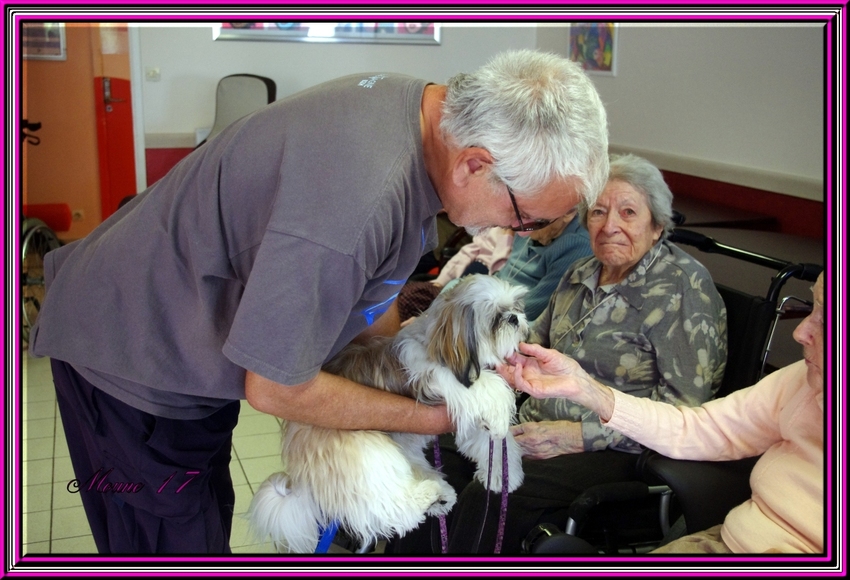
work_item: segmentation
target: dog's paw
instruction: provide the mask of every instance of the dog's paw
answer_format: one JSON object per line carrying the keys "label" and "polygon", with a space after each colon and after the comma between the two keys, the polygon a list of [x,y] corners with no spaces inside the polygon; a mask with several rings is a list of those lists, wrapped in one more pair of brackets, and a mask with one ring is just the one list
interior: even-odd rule
{"label": "dog's paw", "polygon": [[[470,425],[474,425],[478,429],[486,431],[490,438],[494,440],[500,440],[507,436],[511,423],[516,412],[516,400],[512,390],[507,385],[502,377],[490,370],[482,371],[479,378],[469,390],[467,399],[462,410],[471,421]],[[456,418],[456,422],[462,422],[462,416]]]}
{"label": "dog's paw", "polygon": [[478,419],[477,424],[477,428],[487,432],[490,439],[496,441],[500,441],[508,435],[511,422],[511,416],[507,415],[503,412],[497,412],[500,410],[496,409],[494,410],[484,410],[483,414]]}
{"label": "dog's paw", "polygon": [[485,488],[492,492],[499,493],[502,489],[502,477],[501,464],[497,465],[494,465],[488,483],[487,476],[488,474],[486,465],[476,470],[475,477]]}
{"label": "dog's paw", "polygon": [[[490,468],[490,480],[487,479],[488,472],[489,456],[485,461],[479,452],[475,477],[485,488],[497,493],[502,492],[503,482],[503,463],[501,442],[493,442],[492,464]],[[507,480],[507,492],[513,492],[522,484],[524,477],[522,465],[522,455],[521,450],[513,437],[509,435],[506,442],[507,450]]]}
{"label": "dog's paw", "polygon": [[456,493],[452,487],[445,482],[442,482],[442,491],[437,499],[429,508],[426,513],[431,516],[438,516],[448,514],[456,503]]}
{"label": "dog's paw", "polygon": [[444,495],[443,480],[426,479],[418,482],[411,491],[411,498],[413,505],[417,506],[418,513],[428,513],[435,505],[440,506]]}
{"label": "dog's paw", "polygon": [[457,501],[457,496],[453,489],[451,495],[442,495],[424,512],[431,516],[443,516],[451,511]]}
{"label": "dog's paw", "polygon": [[[490,476],[489,486],[487,480],[487,468],[477,470],[475,474],[476,478],[485,488],[494,493],[501,493],[503,485],[502,469],[501,462],[499,465],[494,467]],[[520,469],[520,473],[508,473],[508,491],[510,492],[516,489],[520,484],[515,480],[518,479],[521,483],[522,474]]]}

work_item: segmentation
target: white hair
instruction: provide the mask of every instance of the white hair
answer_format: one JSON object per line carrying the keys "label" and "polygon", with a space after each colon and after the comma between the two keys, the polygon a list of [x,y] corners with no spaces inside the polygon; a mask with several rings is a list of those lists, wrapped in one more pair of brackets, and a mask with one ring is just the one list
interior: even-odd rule
{"label": "white hair", "polygon": [[[662,173],[657,167],[647,160],[632,154],[611,155],[609,166],[609,181],[620,181],[629,185],[644,196],[650,211],[653,225],[662,227],[665,239],[675,226],[672,217],[673,211],[672,207],[673,195],[665,181]],[[586,227],[588,206],[580,205],[579,210],[579,217],[582,224]]]}
{"label": "white hair", "polygon": [[510,186],[518,197],[534,196],[555,179],[572,177],[584,202],[593,204],[606,182],[608,170],[608,142],[606,113],[598,94],[588,77],[577,64],[556,55],[529,50],[502,52],[474,73],[460,73],[449,80],[440,126],[445,137],[460,147],[483,147],[494,157],[492,179]]}

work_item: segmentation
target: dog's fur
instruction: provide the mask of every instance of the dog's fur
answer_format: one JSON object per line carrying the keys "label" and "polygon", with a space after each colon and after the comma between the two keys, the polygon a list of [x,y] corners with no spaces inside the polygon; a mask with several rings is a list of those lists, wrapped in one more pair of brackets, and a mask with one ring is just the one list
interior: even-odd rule
{"label": "dog's fur", "polygon": [[[529,331],[521,300],[527,291],[493,277],[478,275],[466,277],[454,287],[440,294],[428,310],[393,338],[377,338],[364,345],[350,345],[327,364],[323,369],[366,385],[415,398],[424,404],[445,403],[455,424],[458,450],[477,464],[476,476],[486,487],[491,440],[508,439],[509,492],[522,484],[521,452],[508,431],[516,412],[515,394],[493,367],[514,351]],[[400,536],[420,525],[427,515],[441,515],[450,511],[456,500],[455,492],[426,460],[423,449],[434,437],[413,434],[328,429],[294,422],[284,422],[282,456],[285,472],[272,474],[259,488],[249,507],[250,526],[259,537],[271,539],[278,550],[301,553],[314,552],[320,529],[335,521],[361,544],[382,537]],[[502,490],[501,445],[493,445],[493,466],[489,489],[498,492]]]}

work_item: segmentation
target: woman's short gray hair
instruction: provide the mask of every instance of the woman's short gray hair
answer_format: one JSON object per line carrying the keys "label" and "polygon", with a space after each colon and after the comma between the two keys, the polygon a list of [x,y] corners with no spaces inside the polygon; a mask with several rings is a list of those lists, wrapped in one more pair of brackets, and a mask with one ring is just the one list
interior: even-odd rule
{"label": "woman's short gray hair", "polygon": [[[645,159],[632,154],[612,155],[610,159],[608,181],[616,180],[629,184],[646,198],[652,217],[653,225],[663,227],[663,237],[666,238],[675,225],[672,218],[673,212],[672,206],[673,195],[665,181],[662,173],[657,167]],[[587,211],[588,205],[580,204],[579,215],[582,224],[587,227]]]}
{"label": "woman's short gray hair", "polygon": [[608,170],[607,148],[608,142],[606,113],[598,94],[590,80],[577,64],[558,56],[529,50],[503,52],[475,72],[458,74],[449,80],[440,126],[445,137],[460,147],[483,147],[494,157],[492,177],[494,183],[503,182],[514,190],[518,197],[534,196],[555,179],[572,177],[577,180],[577,190],[584,201],[592,203],[606,183]]}

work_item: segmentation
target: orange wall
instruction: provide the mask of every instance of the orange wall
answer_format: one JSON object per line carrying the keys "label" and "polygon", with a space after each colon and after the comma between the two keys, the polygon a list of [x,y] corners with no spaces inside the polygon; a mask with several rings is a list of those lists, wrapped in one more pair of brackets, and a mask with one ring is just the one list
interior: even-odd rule
{"label": "orange wall", "polygon": [[100,193],[93,81],[92,31],[97,25],[81,24],[66,24],[66,61],[23,60],[23,117],[33,122],[42,122],[42,128],[36,133],[42,141],[38,146],[24,144],[23,154],[26,159],[24,178],[24,203],[67,203],[72,211],[79,210],[83,212],[84,219],[72,222],[69,232],[57,232],[64,241],[85,236],[100,223]]}

